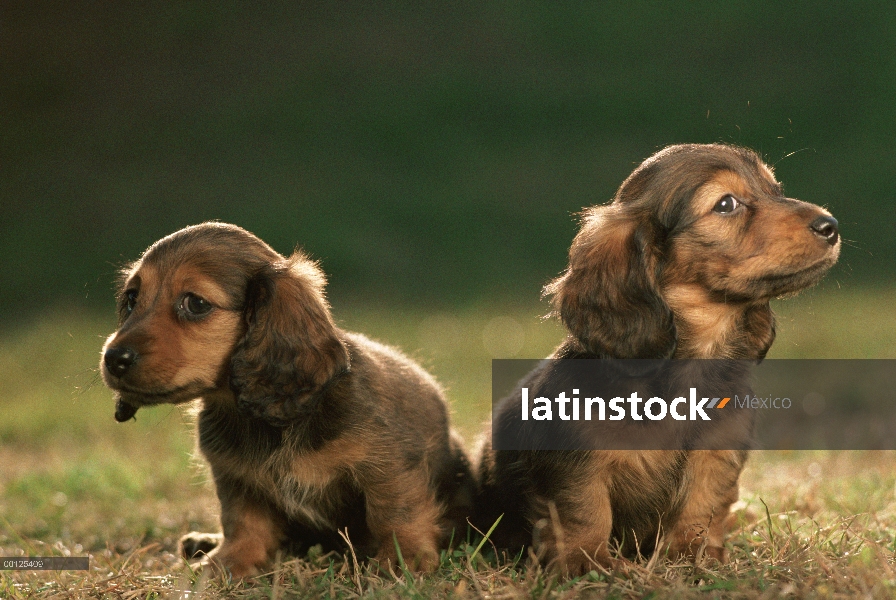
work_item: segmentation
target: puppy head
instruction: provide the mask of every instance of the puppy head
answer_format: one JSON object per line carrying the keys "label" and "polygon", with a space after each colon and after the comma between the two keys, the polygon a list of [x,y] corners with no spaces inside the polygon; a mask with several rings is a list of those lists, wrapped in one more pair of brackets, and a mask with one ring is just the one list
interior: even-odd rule
{"label": "puppy head", "polygon": [[316,265],[299,252],[286,260],[256,237],[237,226],[209,222],[178,231],[152,245],[139,260],[125,270],[119,294],[120,329],[106,340],[100,367],[105,382],[117,394],[116,420],[127,420],[143,405],[184,402],[200,397],[236,397],[240,406],[260,416],[283,417],[288,411],[286,407],[302,399],[347,365],[347,354],[339,339],[322,294],[323,276]]}
{"label": "puppy head", "polygon": [[[838,259],[839,239],[836,221],[823,208],[785,197],[771,170],[751,150],[717,144],[672,146],[645,160],[623,183],[611,204],[586,209],[580,230],[572,244],[568,269],[544,289],[553,299],[554,308],[580,345],[592,355],[621,358],[660,358],[674,354],[682,328],[689,317],[678,309],[679,305],[724,306],[734,319],[757,318],[757,324],[739,323],[741,330],[755,326],[770,330],[773,325],[767,306],[770,298],[798,291],[817,282]],[[755,335],[770,344],[774,331]],[[667,299],[675,297],[672,309]]]}
{"label": "puppy head", "polygon": [[770,168],[752,151],[728,146],[712,145],[680,148],[667,158],[689,170],[696,159],[703,174],[699,179],[699,184],[678,207],[678,214],[669,234],[663,279],[666,286],[696,285],[705,290],[716,302],[763,304],[772,298],[795,293],[818,282],[837,260],[840,249],[838,223],[826,210],[818,206],[786,197]]}

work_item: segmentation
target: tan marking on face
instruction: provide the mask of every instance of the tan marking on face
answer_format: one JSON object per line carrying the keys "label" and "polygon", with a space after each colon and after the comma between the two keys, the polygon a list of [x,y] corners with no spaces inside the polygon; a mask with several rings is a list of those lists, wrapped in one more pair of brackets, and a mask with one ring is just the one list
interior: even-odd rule
{"label": "tan marking on face", "polygon": [[[241,314],[228,309],[229,299],[225,291],[211,279],[189,265],[182,266],[170,274],[160,273],[154,265],[141,265],[130,277],[124,289],[128,289],[139,283],[137,302],[133,312],[122,324],[119,330],[107,340],[106,347],[123,346],[133,348],[139,359],[122,380],[129,388],[149,392],[164,392],[188,386],[192,389],[208,389],[220,387],[219,380],[241,331]],[[179,312],[184,297],[189,292],[210,301],[214,307],[208,315],[196,320],[185,319]],[[192,399],[178,397],[176,402]]]}
{"label": "tan marking on face", "polygon": [[219,308],[231,308],[231,299],[224,289],[213,280],[191,265],[183,265],[175,271],[172,277],[171,290],[180,290],[182,294],[189,292],[201,297]]}
{"label": "tan marking on face", "polygon": [[[664,277],[667,284],[699,284],[715,292],[716,302],[721,297],[752,298],[759,300],[767,300],[778,295],[795,291],[812,284],[835,262],[839,252],[839,244],[832,246],[811,231],[812,220],[829,213],[818,206],[782,197],[773,191],[751,188],[748,182],[733,172],[723,171],[699,188],[693,199],[695,222],[673,240]],[[729,214],[719,214],[712,211],[716,203],[728,193],[746,205]],[[762,178],[769,173],[761,172]]]}
{"label": "tan marking on face", "polygon": [[745,282],[771,275],[787,276],[820,264],[833,264],[839,252],[839,246],[831,246],[814,234],[809,226],[812,221],[827,212],[819,207],[791,200],[785,202],[765,201],[758,204],[752,217],[751,230],[735,239],[736,248],[735,259],[729,267],[728,277]]}
{"label": "tan marking on face", "polygon": [[[241,314],[227,308],[229,304],[228,294],[212,280],[187,265],[177,270],[172,280],[169,304],[172,323],[170,330],[179,347],[179,369],[171,381],[176,385],[185,385],[194,381],[200,381],[213,386],[217,382],[231,354],[241,332]],[[214,307],[210,313],[195,321],[178,318],[176,311],[187,293],[192,293],[210,302]]]}
{"label": "tan marking on face", "polygon": [[720,200],[727,195],[733,195],[737,200],[742,201],[752,196],[749,185],[738,175],[731,171],[721,171],[710,180],[699,188],[695,194],[693,202],[696,214],[709,213]]}
{"label": "tan marking on face", "polygon": [[132,273],[125,284],[123,289],[126,291],[132,289],[137,290],[137,300],[133,311],[128,319],[133,320],[134,314],[141,314],[151,309],[155,301],[155,297],[159,290],[159,282],[160,276],[156,269],[150,265],[138,265]]}

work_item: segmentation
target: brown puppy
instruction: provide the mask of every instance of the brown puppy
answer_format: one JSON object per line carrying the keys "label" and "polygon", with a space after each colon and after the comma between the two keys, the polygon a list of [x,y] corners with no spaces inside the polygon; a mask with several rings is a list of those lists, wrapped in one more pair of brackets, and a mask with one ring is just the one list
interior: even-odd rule
{"label": "brown puppy", "polygon": [[[671,146],[644,161],[623,183],[611,204],[588,208],[570,251],[568,269],[545,288],[570,335],[550,358],[662,358],[693,359],[714,358],[762,360],[774,340],[775,330],[769,300],[814,285],[836,261],[839,253],[838,222],[820,207],[785,197],[770,168],[751,150],[716,144]],[[605,451],[494,451],[486,439],[480,458],[479,526],[489,527],[500,514],[505,515],[493,539],[501,546],[516,547],[533,544],[543,560],[562,571],[574,574],[589,570],[594,561],[610,567],[610,543],[613,539],[628,553],[653,551],[657,537],[674,554],[694,555],[704,544],[708,556],[725,560],[724,539],[730,506],[738,497],[738,479],[746,457],[747,439],[741,450]],[[518,412],[519,403],[505,402],[495,416],[496,422]],[[543,365],[528,375],[530,383],[546,376]]]}
{"label": "brown puppy", "polygon": [[327,549],[340,547],[339,531],[347,531],[356,550],[396,565],[396,542],[411,568],[432,569],[438,564],[438,550],[453,528],[464,529],[472,494],[471,471],[458,439],[451,431],[442,390],[430,375],[398,351],[336,327],[323,294],[324,276],[318,266],[299,251],[286,259],[252,234],[234,225],[207,223],[185,228],[154,243],[124,274],[120,295],[120,328],[105,343],[101,365],[102,377],[118,398],[116,420],[126,421],[142,406],[202,399],[198,422],[199,447],[211,466],[220,502],[223,536],[191,534],[183,539],[183,550],[189,559],[199,552],[237,577],[259,573],[282,547],[305,548],[320,543]]}

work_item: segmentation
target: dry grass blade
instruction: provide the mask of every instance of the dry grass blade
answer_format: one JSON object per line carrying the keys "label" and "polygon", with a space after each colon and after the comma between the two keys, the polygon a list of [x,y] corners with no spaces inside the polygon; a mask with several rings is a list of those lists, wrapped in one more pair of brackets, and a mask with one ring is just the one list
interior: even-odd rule
{"label": "dry grass blade", "polygon": [[360,573],[360,567],[355,550],[348,535],[348,528],[344,530],[338,530],[338,533],[348,546],[352,560],[352,579],[356,586],[359,595],[363,595],[364,589],[361,582]]}

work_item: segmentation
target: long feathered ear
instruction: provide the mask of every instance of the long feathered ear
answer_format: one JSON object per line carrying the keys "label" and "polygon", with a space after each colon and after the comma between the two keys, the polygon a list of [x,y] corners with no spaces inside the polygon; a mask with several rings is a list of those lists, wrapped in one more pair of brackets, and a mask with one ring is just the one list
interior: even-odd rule
{"label": "long feathered ear", "polygon": [[589,209],[570,250],[570,264],[563,274],[545,287],[545,295],[552,295],[554,310],[587,353],[604,358],[663,358],[672,356],[676,347],[676,334],[672,312],[661,297],[656,280],[659,258],[656,254],[657,241],[649,223],[626,214],[626,207],[613,204]]}
{"label": "long feathered ear", "polygon": [[768,302],[748,308],[743,316],[744,322],[742,327],[744,348],[741,354],[731,357],[762,361],[765,357],[776,337],[775,317]]}
{"label": "long feathered ear", "polygon": [[316,264],[297,251],[290,258],[269,265],[251,279],[247,288],[245,309],[246,333],[236,347],[231,360],[231,387],[235,392],[239,408],[276,425],[285,425],[300,414],[303,402],[322,389],[331,379],[349,369],[349,352],[340,338],[323,294],[325,277]]}

